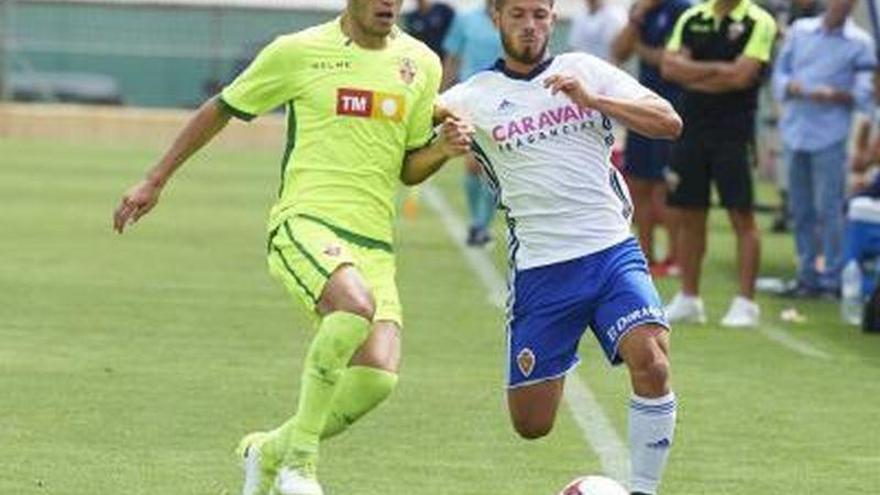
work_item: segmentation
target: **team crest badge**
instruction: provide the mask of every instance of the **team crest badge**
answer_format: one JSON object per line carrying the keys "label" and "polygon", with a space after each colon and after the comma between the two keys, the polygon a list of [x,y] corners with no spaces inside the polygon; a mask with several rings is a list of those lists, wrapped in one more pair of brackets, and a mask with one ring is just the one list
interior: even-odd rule
{"label": "team crest badge", "polygon": [[416,65],[414,61],[407,57],[403,57],[400,62],[399,73],[401,79],[405,84],[410,85],[414,81],[416,74]]}
{"label": "team crest badge", "polygon": [[337,257],[341,255],[342,249],[339,245],[327,245],[323,251],[324,254],[329,257]]}
{"label": "team crest badge", "polygon": [[517,364],[520,370],[525,377],[527,377],[531,374],[534,369],[536,361],[535,355],[532,350],[528,348],[523,348],[519,353],[517,357]]}
{"label": "team crest badge", "polygon": [[745,31],[745,27],[743,23],[739,22],[734,22],[729,25],[727,33],[729,40],[734,41],[741,37]]}

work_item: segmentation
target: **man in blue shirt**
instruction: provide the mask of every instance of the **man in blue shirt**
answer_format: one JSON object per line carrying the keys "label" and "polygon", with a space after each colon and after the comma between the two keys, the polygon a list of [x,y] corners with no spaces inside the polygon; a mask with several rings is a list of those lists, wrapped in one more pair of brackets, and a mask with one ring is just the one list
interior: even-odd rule
{"label": "man in blue shirt", "polygon": [[[675,261],[676,243],[672,228],[666,215],[665,200],[666,194],[665,171],[669,164],[671,142],[666,140],[653,140],[630,131],[627,135],[624,160],[626,177],[635,205],[634,218],[638,231],[640,245],[647,257],[653,276],[664,276],[676,268]],[[613,42],[611,49],[613,59],[622,64],[635,53],[639,60],[639,82],[675,105],[680,95],[680,87],[661,78],[659,68],[666,43],[680,15],[691,6],[690,0],[640,0],[631,9],[628,24]],[[665,223],[669,232],[666,259],[659,263],[655,258],[653,238],[655,227]]]}
{"label": "man in blue shirt", "polygon": [[[869,113],[872,106],[871,72],[877,65],[874,44],[870,36],[848,19],[856,0],[829,0],[825,14],[819,17],[801,19],[792,25],[778,58],[774,73],[773,87],[776,98],[781,102],[783,113],[780,128],[789,175],[790,210],[793,217],[798,264],[797,282],[786,295],[797,297],[815,297],[825,295],[836,295],[839,290],[843,258],[842,249],[847,152],[853,109]],[[820,274],[815,262],[820,253],[825,255],[825,268]]]}
{"label": "man in blue shirt", "polygon": [[[450,87],[457,81],[464,81],[479,71],[492,67],[502,53],[500,37],[491,17],[492,0],[486,0],[485,6],[457,15],[443,44],[447,55],[444,61],[444,90]],[[480,166],[472,156],[468,155],[466,162],[466,172],[464,184],[470,216],[470,225],[467,238],[468,245],[476,247],[486,246],[492,239],[489,229],[496,207],[495,199],[490,190],[480,179]]]}
{"label": "man in blue shirt", "polygon": [[419,0],[416,9],[404,15],[403,20],[405,30],[416,38],[423,42],[442,59],[445,55],[443,43],[455,16],[454,10],[447,4],[440,2],[432,2],[428,0]]}

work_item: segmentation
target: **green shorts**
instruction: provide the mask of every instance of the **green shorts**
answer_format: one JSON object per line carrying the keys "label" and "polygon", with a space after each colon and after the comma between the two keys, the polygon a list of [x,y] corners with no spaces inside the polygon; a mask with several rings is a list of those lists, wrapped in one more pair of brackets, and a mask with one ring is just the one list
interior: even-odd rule
{"label": "green shorts", "polygon": [[395,260],[390,244],[362,236],[332,225],[319,218],[303,215],[297,215],[286,220],[271,233],[268,245],[268,263],[270,273],[282,283],[289,293],[304,303],[310,314],[317,315],[316,306],[327,280],[342,265],[352,265],[358,270],[372,294],[376,307],[373,320],[393,321],[402,329],[402,309],[395,280],[396,275]]}

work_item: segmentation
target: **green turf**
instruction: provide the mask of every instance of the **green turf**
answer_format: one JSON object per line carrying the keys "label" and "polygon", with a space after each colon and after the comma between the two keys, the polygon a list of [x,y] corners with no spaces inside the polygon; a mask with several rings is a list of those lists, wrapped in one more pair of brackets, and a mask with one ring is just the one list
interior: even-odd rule
{"label": "green turf", "polygon": [[[275,426],[294,405],[299,362],[310,331],[303,316],[265,271],[264,220],[277,186],[277,153],[206,153],[185,169],[168,189],[158,209],[122,238],[110,233],[110,215],[117,199],[157,153],[135,147],[67,146],[50,142],[0,140],[0,338],[0,494],[230,494],[239,492],[240,472],[231,450],[242,433]],[[324,449],[321,471],[328,494],[399,495],[551,495],[574,475],[600,470],[598,461],[565,408],[553,436],[533,444],[517,439],[508,424],[503,398],[503,322],[434,215],[423,206],[417,219],[399,224],[399,281],[406,317],[403,377],[393,400]],[[780,302],[762,297],[765,323],[830,355],[829,361],[805,357],[755,332],[680,326],[674,336],[674,379],[681,403],[679,431],[665,485],[665,494],[880,494],[880,341],[841,325],[834,304],[799,305],[809,323],[793,326],[779,322]],[[718,321],[733,290],[732,237],[722,215],[714,218],[704,286],[711,320]],[[585,363],[580,370],[619,432],[626,433],[626,373],[608,369],[589,341],[584,345]],[[764,271],[783,275],[793,267],[791,241],[782,235],[764,237]],[[448,169],[435,181],[460,208],[459,170]],[[668,297],[676,286],[663,280],[661,290]]]}

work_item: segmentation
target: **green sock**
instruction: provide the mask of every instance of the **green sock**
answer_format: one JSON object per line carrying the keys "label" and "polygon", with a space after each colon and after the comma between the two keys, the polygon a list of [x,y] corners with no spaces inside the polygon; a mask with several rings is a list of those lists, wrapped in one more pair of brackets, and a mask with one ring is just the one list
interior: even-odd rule
{"label": "green sock", "polygon": [[370,334],[370,321],[353,313],[335,312],[324,317],[310,346],[304,363],[297,411],[294,417],[282,426],[279,439],[283,444],[285,464],[295,465],[305,458],[313,458],[317,454],[320,437],[330,410],[336,388],[352,356]]}
{"label": "green sock", "polygon": [[341,433],[357,420],[383,402],[391,393],[398,381],[398,375],[388,371],[376,368],[361,366],[353,366],[346,369],[343,373],[336,388],[331,407],[325,423],[321,438],[326,439]]}

